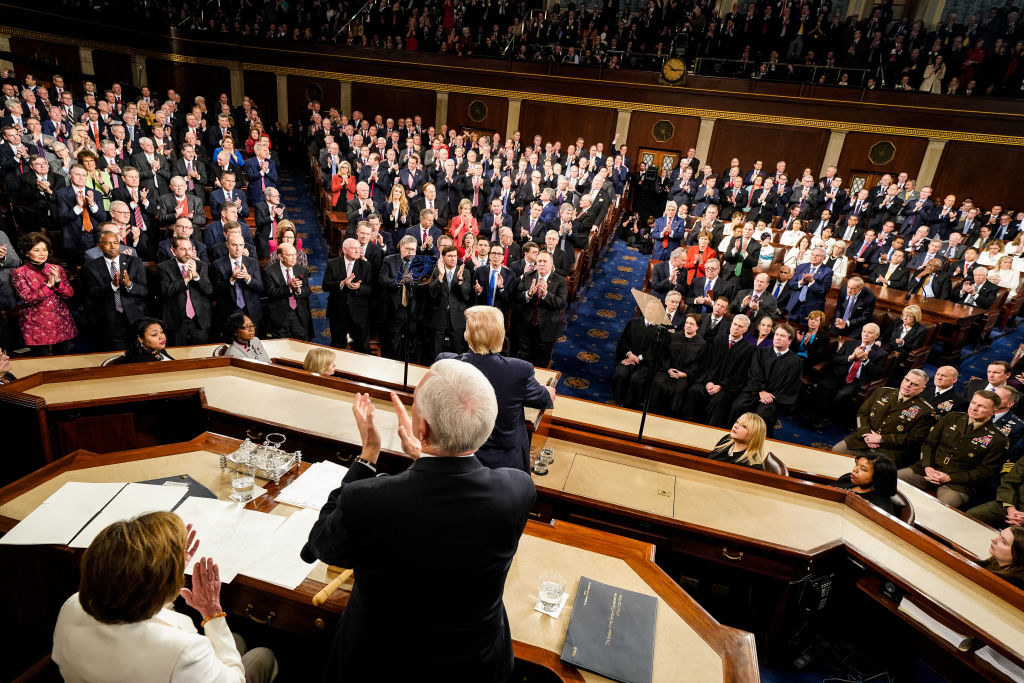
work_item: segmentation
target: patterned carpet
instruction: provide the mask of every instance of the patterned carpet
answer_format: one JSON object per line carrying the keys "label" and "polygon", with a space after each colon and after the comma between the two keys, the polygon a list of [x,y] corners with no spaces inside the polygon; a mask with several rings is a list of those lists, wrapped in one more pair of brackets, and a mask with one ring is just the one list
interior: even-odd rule
{"label": "patterned carpet", "polygon": [[305,177],[296,174],[294,169],[281,168],[280,175],[282,201],[287,208],[288,217],[296,224],[311,269],[310,282],[312,293],[310,301],[314,327],[314,342],[330,344],[329,324],[326,318],[327,295],[323,293],[321,286],[327,260],[327,246],[323,238],[320,221],[317,216],[317,210],[313,200],[313,194]]}

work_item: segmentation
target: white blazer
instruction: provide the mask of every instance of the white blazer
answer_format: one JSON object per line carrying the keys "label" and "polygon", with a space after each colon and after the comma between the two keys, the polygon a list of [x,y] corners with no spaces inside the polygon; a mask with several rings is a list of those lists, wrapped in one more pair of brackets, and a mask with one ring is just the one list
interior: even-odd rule
{"label": "white blazer", "polygon": [[204,636],[199,634],[190,618],[165,607],[148,620],[129,624],[103,624],[84,611],[77,592],[62,605],[55,628],[52,657],[65,681],[69,683],[132,683],[164,682],[245,683],[245,674],[240,655],[224,618],[215,619],[207,623]]}

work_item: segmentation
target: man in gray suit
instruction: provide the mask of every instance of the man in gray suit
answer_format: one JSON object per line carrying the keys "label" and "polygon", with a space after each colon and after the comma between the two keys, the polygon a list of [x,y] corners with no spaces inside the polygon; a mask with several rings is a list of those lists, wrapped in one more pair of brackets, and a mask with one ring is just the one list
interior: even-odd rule
{"label": "man in gray suit", "polygon": [[770,279],[768,273],[759,273],[754,278],[753,288],[739,291],[732,300],[730,308],[734,314],[745,314],[751,321],[750,327],[755,329],[761,318],[765,317],[774,318],[778,313],[778,305],[777,301],[768,290]]}

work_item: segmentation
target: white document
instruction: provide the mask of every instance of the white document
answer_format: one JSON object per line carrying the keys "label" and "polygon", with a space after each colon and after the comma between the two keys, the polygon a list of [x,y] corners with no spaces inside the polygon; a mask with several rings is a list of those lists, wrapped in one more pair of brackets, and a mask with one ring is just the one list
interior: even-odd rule
{"label": "white document", "polygon": [[68,544],[111,499],[124,487],[125,483],[97,483],[67,482],[0,539],[0,544],[15,545],[54,544]]}
{"label": "white document", "polygon": [[286,518],[276,515],[247,510],[239,503],[194,497],[187,500],[175,511],[186,524],[192,524],[200,544],[193,560],[186,569],[186,574],[191,574],[194,564],[204,557],[211,557],[218,566],[221,583],[230,583],[243,567],[249,564],[253,558],[264,556],[273,541],[274,535]]}
{"label": "white document", "polygon": [[1019,682],[1024,681],[1024,669],[989,646],[983,646],[974,653],[981,659],[985,661],[1014,681]]}
{"label": "white document", "polygon": [[69,544],[72,548],[86,548],[105,527],[115,522],[125,520],[146,513],[158,511],[170,511],[187,493],[187,488],[166,486],[153,484],[128,483]]}
{"label": "white document", "polygon": [[904,596],[897,609],[916,621],[936,635],[952,645],[959,650],[968,651],[971,641],[971,637],[957,632],[934,618]]}
{"label": "white document", "polygon": [[348,468],[328,461],[322,461],[313,464],[302,474],[277,494],[276,502],[306,508],[318,510],[322,508],[327,501],[330,493],[341,485],[341,481],[348,472]]}
{"label": "white document", "polygon": [[302,509],[289,516],[273,535],[270,544],[262,555],[253,557],[240,574],[290,589],[298,587],[317,563],[304,563],[300,557],[300,551],[307,540],[312,527],[319,517],[318,511],[311,509]]}

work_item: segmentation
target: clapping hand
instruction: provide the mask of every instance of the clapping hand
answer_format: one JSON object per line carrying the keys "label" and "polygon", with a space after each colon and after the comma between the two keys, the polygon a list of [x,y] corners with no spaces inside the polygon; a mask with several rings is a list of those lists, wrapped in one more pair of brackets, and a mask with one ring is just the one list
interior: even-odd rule
{"label": "clapping hand", "polygon": [[130,289],[133,284],[131,280],[127,270],[120,272],[121,280],[121,284],[126,288]]}
{"label": "clapping hand", "polygon": [[362,393],[356,393],[352,406],[352,410],[359,433],[362,446],[362,457],[374,463],[381,449],[381,437],[374,419],[375,408],[368,394]]}
{"label": "clapping hand", "polygon": [[192,589],[182,588],[180,593],[186,604],[198,611],[205,621],[222,612],[220,600],[220,587],[219,570],[212,558],[204,557],[197,562],[193,569],[192,584]]}
{"label": "clapping hand", "polygon": [[395,392],[391,392],[391,398],[395,408],[398,425],[397,432],[402,445],[403,452],[413,458],[418,459],[422,452],[422,442],[415,436],[413,425],[410,417],[404,405]]}

